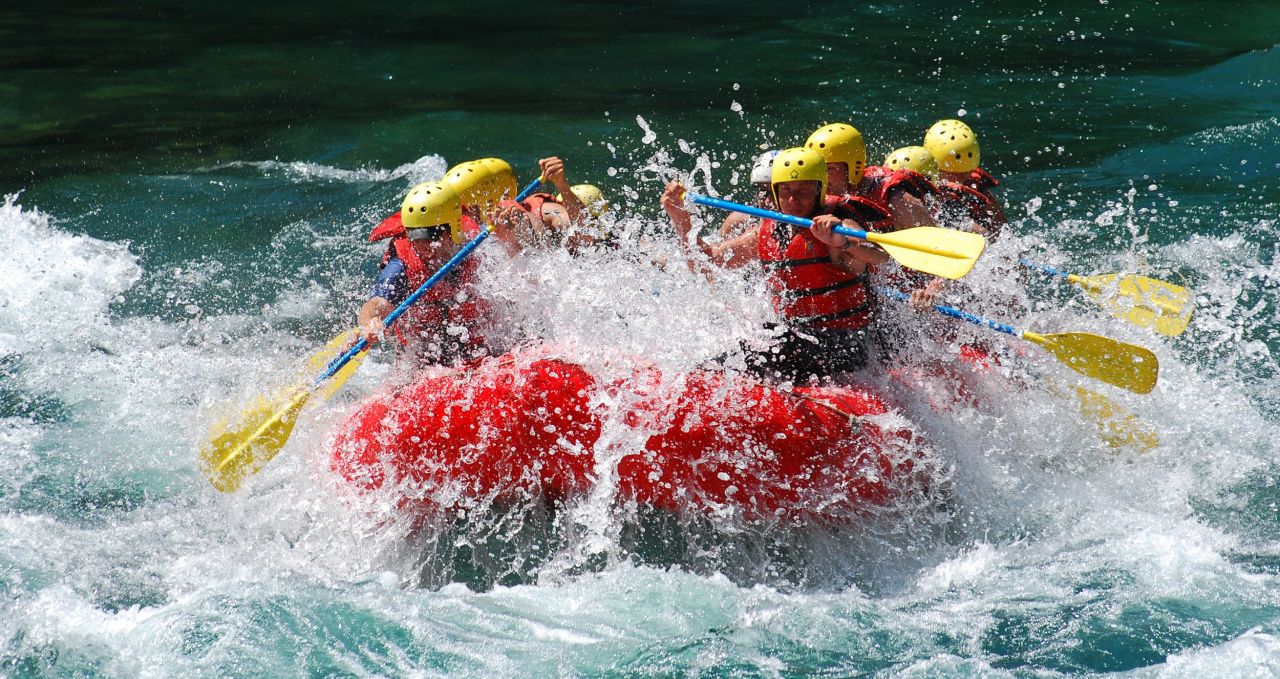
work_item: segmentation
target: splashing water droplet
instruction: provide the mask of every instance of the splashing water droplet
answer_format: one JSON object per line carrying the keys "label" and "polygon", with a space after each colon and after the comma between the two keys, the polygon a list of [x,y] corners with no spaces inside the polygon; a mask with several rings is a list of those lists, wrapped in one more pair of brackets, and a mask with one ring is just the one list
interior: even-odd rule
{"label": "splashing water droplet", "polygon": [[657,137],[656,133],[650,128],[646,120],[640,115],[636,115],[636,123],[643,129],[645,133],[641,140],[642,143],[646,145],[651,145],[656,141]]}

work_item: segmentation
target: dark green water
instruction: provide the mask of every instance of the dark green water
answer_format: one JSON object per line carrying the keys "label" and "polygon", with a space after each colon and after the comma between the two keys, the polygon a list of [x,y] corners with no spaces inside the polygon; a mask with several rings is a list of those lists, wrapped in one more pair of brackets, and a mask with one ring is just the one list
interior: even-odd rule
{"label": "dark green water", "polygon": [[[635,113],[706,147],[736,141],[747,132],[725,128],[730,101],[740,101],[752,122],[789,140],[805,136],[818,120],[854,120],[880,151],[911,139],[932,121],[963,108],[978,116],[992,169],[1002,172],[1092,166],[1122,150],[1165,146],[1205,129],[1257,121],[1274,113],[1275,54],[1264,53],[1280,34],[1280,11],[1271,2],[1244,3],[1229,11],[1208,11],[1186,3],[1130,5],[1116,2],[974,3],[939,8],[913,2],[809,10],[737,2],[640,6],[610,3],[569,4],[550,12],[542,7],[475,7],[466,3],[389,4],[356,12],[339,3],[266,8],[239,2],[201,10],[176,3],[139,3],[126,9],[66,2],[3,14],[4,122],[3,178],[5,190],[28,188],[60,175],[179,168],[249,158],[305,159],[348,167],[396,164],[427,150],[451,158],[496,153],[521,164],[557,148],[591,169],[604,158],[584,142],[630,134]],[[1142,169],[1161,173],[1167,158]]]}
{"label": "dark green water", "polygon": [[[0,8],[0,195],[16,194],[0,213],[0,455],[9,469],[0,486],[0,674],[23,676],[1062,676],[1272,676],[1280,667],[1280,523],[1275,501],[1280,336],[1276,252],[1280,181],[1280,3],[1012,2],[887,2],[814,8],[767,3],[496,5],[444,2],[377,5],[135,2],[125,6],[60,1]],[[797,591],[777,582],[745,587],[723,573],[631,566],[616,545],[617,525],[589,528],[535,584],[482,591],[414,587],[420,572],[393,539],[352,512],[322,470],[326,440],[354,405],[389,379],[388,361],[371,361],[337,404],[310,416],[261,482],[236,496],[218,496],[196,472],[193,459],[220,402],[242,402],[351,321],[378,255],[361,240],[414,183],[469,157],[502,156],[528,181],[541,155],[566,157],[572,179],[600,184],[620,213],[640,215],[659,242],[658,181],[707,163],[721,193],[761,147],[791,146],[824,121],[851,121],[865,134],[873,160],[918,139],[934,120],[962,115],[982,136],[984,165],[1002,179],[1015,235],[988,256],[1033,255],[1083,273],[1139,269],[1198,290],[1196,323],[1177,340],[1126,327],[1045,283],[980,278],[991,289],[1024,288],[1043,303],[1017,322],[1044,330],[1090,330],[1151,347],[1162,359],[1162,386],[1148,398],[1107,391],[1160,432],[1161,447],[1142,456],[1111,450],[1075,424],[1073,411],[1048,397],[1007,396],[998,408],[937,418],[908,409],[955,470],[958,497],[940,537],[924,529],[848,558],[851,576]],[[537,266],[559,295],[519,298],[547,334],[683,366],[720,351],[737,309],[695,280],[607,262]]]}

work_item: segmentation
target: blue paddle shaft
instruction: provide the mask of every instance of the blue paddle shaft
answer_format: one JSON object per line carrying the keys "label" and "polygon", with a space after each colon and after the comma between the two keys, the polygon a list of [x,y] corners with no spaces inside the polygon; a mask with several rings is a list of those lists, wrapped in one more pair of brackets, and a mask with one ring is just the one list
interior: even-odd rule
{"label": "blue paddle shaft", "polygon": [[543,183],[543,178],[539,176],[514,198],[516,202],[520,202],[524,200],[534,193],[539,186]]}
{"label": "blue paddle shaft", "polygon": [[[689,193],[686,198],[698,204],[730,211],[734,211],[808,228],[813,225],[814,220],[752,206],[746,205],[702,195]],[[833,232],[862,240],[868,240],[867,232],[842,226],[838,226],[833,229]]]}
{"label": "blue paddle shaft", "polygon": [[1047,274],[1064,278],[1068,278],[1070,274],[1047,265],[1032,262],[1026,259],[1019,259],[1020,263],[1026,267],[1039,270]]}
{"label": "blue paddle shaft", "polygon": [[[972,323],[976,325],[987,327],[996,331],[1015,336],[1022,337],[1021,332],[1009,325],[1000,323],[991,319],[984,318],[952,307],[941,305],[935,305],[931,307],[939,313]],[[881,287],[876,287],[877,291],[887,296],[901,300],[909,300],[911,296],[900,291]]]}
{"label": "blue paddle shaft", "polygon": [[[431,288],[441,280],[491,234],[491,230],[486,229],[466,244],[434,274],[397,306],[384,320],[384,326],[388,328]],[[333,360],[326,369],[312,384],[313,389],[334,374],[353,358],[369,346],[365,338],[361,337],[356,344],[349,349],[341,356]]]}

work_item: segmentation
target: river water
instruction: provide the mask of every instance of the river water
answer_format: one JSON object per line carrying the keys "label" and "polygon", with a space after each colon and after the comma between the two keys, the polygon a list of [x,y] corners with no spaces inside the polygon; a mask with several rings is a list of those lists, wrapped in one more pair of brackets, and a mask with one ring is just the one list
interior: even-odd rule
{"label": "river water", "polygon": [[[1277,241],[1280,174],[1280,8],[1272,3],[999,2],[883,2],[821,10],[770,3],[491,5],[465,3],[287,4],[137,2],[126,8],[72,1],[0,10],[0,447],[8,471],[0,479],[0,674],[16,676],[1273,676],[1280,672],[1280,410]],[[596,182],[610,198],[625,243],[647,256],[542,254],[517,263],[486,259],[490,294],[511,301],[514,326],[552,339],[589,367],[636,355],[678,372],[732,347],[770,313],[757,284],[728,277],[712,286],[685,271],[652,268],[648,254],[676,252],[657,204],[661,181],[677,176],[710,193],[745,198],[745,173],[759,149],[791,147],[828,120],[855,123],[876,161],[944,117],[962,117],[981,134],[984,166],[1000,178],[1012,229],[972,274],[981,311],[1043,332],[1091,331],[1150,348],[1161,358],[1161,385],[1147,397],[1092,383],[1027,350],[1027,371],[1104,392],[1160,437],[1149,451],[1110,446],[1071,404],[1043,391],[1012,388],[1026,371],[986,379],[982,403],[938,414],[923,395],[899,400],[949,472],[951,499],[898,537],[811,546],[817,555],[842,552],[845,571],[801,580],[742,577],[728,538],[717,569],[631,557],[610,514],[579,513],[587,538],[527,569],[518,582],[427,572],[401,533],[353,505],[327,467],[328,443],[360,402],[398,378],[393,354],[379,350],[329,403],[306,411],[284,452],[233,496],[215,492],[197,470],[196,455],[216,417],[298,374],[301,358],[352,323],[382,251],[364,238],[412,186],[467,158],[501,156],[528,182],[544,154],[565,157],[571,180]],[[1167,338],[1110,317],[1080,295],[1000,267],[1022,255],[1082,273],[1138,271],[1197,290],[1197,316],[1183,336]],[[947,347],[922,338],[907,351],[947,357]]]}

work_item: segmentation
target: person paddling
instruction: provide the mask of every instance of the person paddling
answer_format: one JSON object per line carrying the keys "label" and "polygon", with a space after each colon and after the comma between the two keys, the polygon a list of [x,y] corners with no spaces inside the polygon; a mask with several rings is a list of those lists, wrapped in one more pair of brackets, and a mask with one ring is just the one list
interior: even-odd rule
{"label": "person paddling", "polygon": [[[484,158],[462,162],[447,170],[441,182],[453,190],[462,201],[462,231],[464,236],[471,237],[479,233],[484,210],[502,200],[516,196],[516,180],[510,165],[501,159],[493,158]],[[373,230],[368,239],[370,243],[406,235],[401,212],[398,211],[385,219]]]}
{"label": "person paddling", "polygon": [[[925,201],[937,191],[925,176],[912,170],[867,165],[866,149],[861,133],[850,124],[834,123],[823,126],[811,134],[804,146],[819,153],[827,163],[830,196],[827,201],[841,204],[848,210],[861,215],[875,230],[890,232],[920,226],[936,226]],[[889,285],[911,290],[911,305],[925,309],[935,303],[944,286],[942,279],[912,272],[895,272],[889,275]]]}
{"label": "person paddling", "polygon": [[805,229],[766,220],[754,231],[714,245],[690,238],[692,223],[684,198],[685,188],[679,181],[667,184],[661,203],[671,219],[680,240],[692,257],[695,248],[719,266],[739,267],[758,260],[767,273],[775,308],[785,323],[776,345],[762,351],[747,349],[747,364],[754,373],[767,379],[802,381],[826,378],[839,373],[860,369],[866,362],[865,333],[874,316],[874,298],[868,283],[868,266],[886,262],[890,257],[875,245],[833,233],[832,228],[841,224],[862,230],[863,225],[855,219],[837,217],[825,201],[828,175],[825,160],[816,152],[802,147],[782,151],[773,161],[770,180],[772,198],[778,209],[786,214],[813,218],[813,228]]}
{"label": "person paddling", "polygon": [[[606,216],[610,211],[610,206],[600,188],[592,184],[576,184],[570,187],[570,193],[577,198],[583,209],[565,244],[570,251],[574,252],[583,247],[598,244],[616,247],[617,243],[606,221]],[[564,203],[566,199],[563,193],[557,193],[556,198],[557,202]]]}
{"label": "person paddling", "polygon": [[956,119],[937,121],[927,132],[924,139],[925,148],[935,160],[939,169],[937,182],[938,194],[937,198],[942,219],[958,226],[968,227],[994,241],[1008,221],[1000,203],[992,191],[1000,183],[980,166],[980,149],[976,133],[966,124]]}
{"label": "person paddling", "polygon": [[[367,300],[357,313],[359,335],[372,344],[383,336],[385,318],[411,293],[455,254],[479,227],[462,212],[461,199],[453,189],[441,182],[427,182],[413,187],[404,200],[401,208],[403,235],[392,237],[382,263],[380,272]],[[476,260],[468,257],[402,316],[394,329],[400,341],[410,349],[421,364],[451,364],[486,354],[485,331],[490,319],[490,305],[475,293]]]}
{"label": "person paddling", "polygon": [[920,226],[935,226],[924,201],[935,190],[929,180],[915,171],[877,166],[868,166],[865,145],[861,133],[850,124],[834,123],[820,127],[809,136],[804,145],[822,156],[828,167],[828,202],[844,202],[849,208],[865,213],[867,219],[872,219],[877,230],[893,231]]}
{"label": "person paddling", "polygon": [[[539,160],[539,168],[544,182],[553,185],[558,191],[558,196],[547,193],[534,193],[519,203],[511,199],[503,200],[486,215],[491,223],[509,228],[513,231],[519,248],[529,247],[543,249],[562,244],[572,250],[596,241],[578,229],[605,212],[608,207],[598,189],[590,185],[578,185],[578,192],[567,181],[564,161],[554,156]],[[578,193],[591,194],[581,186],[595,189],[591,208],[586,205]]]}

